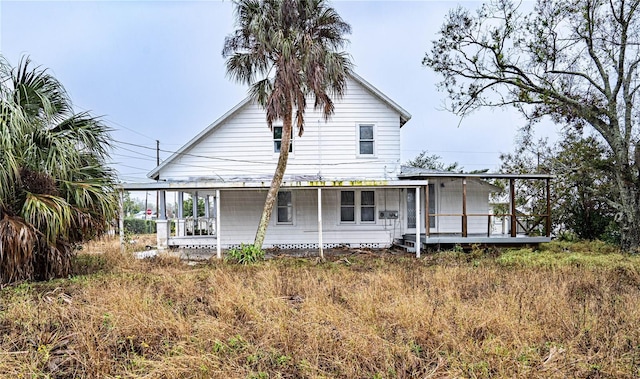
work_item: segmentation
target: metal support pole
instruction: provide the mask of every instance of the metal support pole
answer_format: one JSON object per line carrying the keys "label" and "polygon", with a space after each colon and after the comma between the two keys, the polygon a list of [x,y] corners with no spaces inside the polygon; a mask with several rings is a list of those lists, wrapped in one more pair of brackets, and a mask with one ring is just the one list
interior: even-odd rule
{"label": "metal support pole", "polygon": [[221,215],[220,204],[220,189],[216,190],[216,240],[217,258],[220,259],[222,258],[221,241],[220,224],[221,226],[220,213]]}
{"label": "metal support pole", "polygon": [[120,190],[119,193],[119,227],[120,247],[122,252],[124,252],[125,243],[124,238],[124,190]]}
{"label": "metal support pole", "polygon": [[513,178],[509,179],[510,195],[511,217],[511,229],[510,233],[511,237],[516,237],[517,233],[516,205],[515,200],[515,181]]}
{"label": "metal support pole", "polygon": [[467,229],[468,216],[467,215],[467,182],[465,177],[462,181],[462,188],[463,186],[462,193],[462,237],[467,237],[468,230]]}
{"label": "metal support pole", "polygon": [[157,209],[158,209],[157,219],[162,220],[166,220],[166,191],[162,190],[163,191],[158,191],[159,198],[158,199],[158,205]]}
{"label": "metal support pole", "polygon": [[415,246],[416,250],[416,258],[420,258],[421,252],[421,235],[420,230],[421,228],[420,221],[422,213],[421,210],[420,197],[420,193],[421,189],[418,185],[416,188],[416,193],[415,197],[416,203],[416,242]]}
{"label": "metal support pole", "polygon": [[425,194],[425,233],[426,237],[429,237],[430,229],[431,228],[430,221],[430,209],[429,204],[430,200],[429,189],[431,185],[427,179],[427,182]]}
{"label": "metal support pole", "polygon": [[193,196],[192,197],[193,202],[192,206],[193,224],[193,235],[197,235],[198,223],[198,193],[199,192],[195,191]]}
{"label": "metal support pole", "polygon": [[322,213],[322,193],[321,188],[317,188],[317,200],[318,204],[317,208],[318,218],[317,216],[318,222],[318,232],[319,250],[320,258],[324,260],[323,243],[323,236]]}
{"label": "metal support pole", "polygon": [[546,237],[550,237],[551,231],[551,208],[550,187],[550,180],[548,177],[546,180],[546,233]]}

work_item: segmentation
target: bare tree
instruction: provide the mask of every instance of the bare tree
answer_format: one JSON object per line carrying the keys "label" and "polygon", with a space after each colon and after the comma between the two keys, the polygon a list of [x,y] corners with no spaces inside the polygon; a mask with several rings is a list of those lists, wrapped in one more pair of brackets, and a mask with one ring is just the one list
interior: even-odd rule
{"label": "bare tree", "polygon": [[620,227],[622,248],[636,252],[640,247],[640,156],[638,128],[638,66],[640,62],[640,19],[637,13],[640,0],[538,0],[533,12],[524,12],[510,0],[497,0],[481,7],[475,14],[461,7],[451,11],[442,26],[439,39],[434,42],[422,63],[443,76],[440,86],[449,96],[448,108],[457,114],[463,116],[481,107],[514,106],[527,117],[529,128],[546,115],[557,123],[572,128],[593,128],[605,142],[613,159],[613,174],[617,196],[612,196],[611,204],[616,210],[616,219]]}

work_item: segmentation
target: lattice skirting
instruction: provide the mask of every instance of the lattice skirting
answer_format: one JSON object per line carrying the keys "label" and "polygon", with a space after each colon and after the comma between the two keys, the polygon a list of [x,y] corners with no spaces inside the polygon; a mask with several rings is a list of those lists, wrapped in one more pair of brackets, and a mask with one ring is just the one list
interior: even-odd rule
{"label": "lattice skirting", "polygon": [[[339,243],[323,243],[323,249],[348,248],[370,248],[374,249],[387,248],[391,245],[387,244],[381,243],[353,243],[349,244]],[[286,250],[304,250],[319,249],[319,243],[294,243],[288,244],[276,244],[265,246],[266,248],[270,248]],[[240,244],[236,245],[229,245],[228,248],[240,248]]]}

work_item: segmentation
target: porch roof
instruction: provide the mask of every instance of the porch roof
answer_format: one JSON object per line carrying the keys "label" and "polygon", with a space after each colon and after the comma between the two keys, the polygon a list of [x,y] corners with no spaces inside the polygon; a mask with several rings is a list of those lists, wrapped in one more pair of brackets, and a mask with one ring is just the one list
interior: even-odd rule
{"label": "porch roof", "polygon": [[397,176],[401,179],[410,179],[445,178],[465,178],[488,179],[554,179],[555,177],[549,174],[521,174],[499,173],[465,173],[461,172],[461,173],[442,171],[406,166],[401,166],[401,173]]}
{"label": "porch roof", "polygon": [[[166,181],[135,183],[119,183],[119,189],[127,191],[155,191],[159,190],[172,191],[196,190],[211,189],[229,189],[266,190],[270,188],[271,184],[271,180],[257,181],[231,181],[227,182],[211,180],[191,180],[187,181]],[[341,180],[284,180],[280,188],[373,188],[377,187],[382,188],[407,188],[428,185],[428,180],[424,179],[418,180],[394,180],[374,179],[370,180],[354,179],[345,179]]]}

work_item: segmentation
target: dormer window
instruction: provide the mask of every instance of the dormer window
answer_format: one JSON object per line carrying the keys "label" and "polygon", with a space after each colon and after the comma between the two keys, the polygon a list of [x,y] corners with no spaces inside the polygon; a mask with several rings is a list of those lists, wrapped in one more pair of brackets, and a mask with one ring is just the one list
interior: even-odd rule
{"label": "dormer window", "polygon": [[[275,153],[279,153],[281,149],[283,127],[281,126],[274,126],[273,129],[274,152]],[[293,152],[293,131],[292,129],[290,144],[289,148],[289,152]]]}
{"label": "dormer window", "polygon": [[359,148],[359,155],[373,156],[375,152],[374,139],[374,124],[358,124]]}

